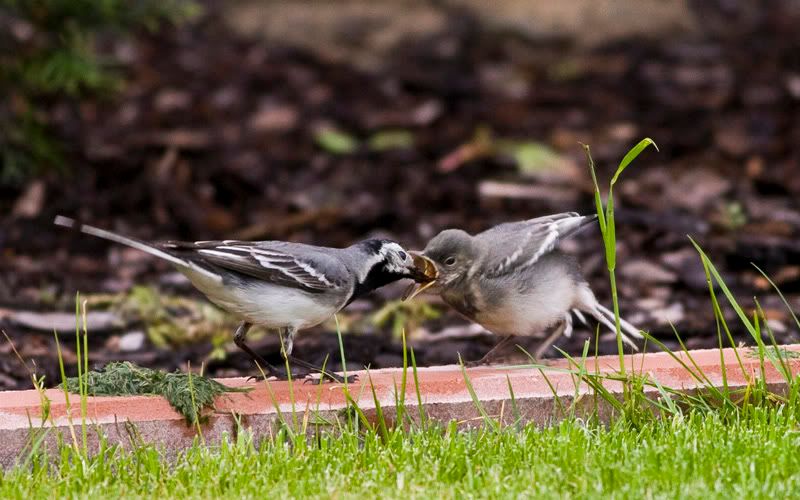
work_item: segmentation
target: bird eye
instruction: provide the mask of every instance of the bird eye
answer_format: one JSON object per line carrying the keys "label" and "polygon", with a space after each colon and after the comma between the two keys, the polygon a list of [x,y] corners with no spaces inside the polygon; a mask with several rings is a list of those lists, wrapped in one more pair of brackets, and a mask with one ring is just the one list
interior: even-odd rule
{"label": "bird eye", "polygon": [[407,259],[408,255],[404,251],[400,251],[399,254],[400,259],[405,261]]}
{"label": "bird eye", "polygon": [[444,260],[444,264],[450,266],[454,265],[456,261],[456,258],[453,256],[449,256]]}

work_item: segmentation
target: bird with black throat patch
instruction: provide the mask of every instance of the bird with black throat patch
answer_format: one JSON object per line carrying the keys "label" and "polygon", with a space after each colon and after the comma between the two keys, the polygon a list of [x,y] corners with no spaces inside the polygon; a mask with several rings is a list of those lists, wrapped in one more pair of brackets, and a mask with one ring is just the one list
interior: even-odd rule
{"label": "bird with black throat patch", "polygon": [[234,335],[234,342],[262,367],[267,375],[283,379],[289,376],[284,369],[272,365],[247,345],[246,336],[252,325],[261,325],[268,329],[281,331],[283,342],[281,353],[291,366],[298,366],[322,375],[325,379],[344,382],[342,377],[292,356],[294,339],[297,332],[320,324],[348,305],[355,299],[392,282],[403,279],[428,281],[424,270],[432,268],[423,257],[413,256],[397,243],[387,239],[367,239],[342,249],[279,241],[241,241],[147,242],[81,223],[59,215],[53,223],[137,249],[169,262],[212,302],[242,320]]}

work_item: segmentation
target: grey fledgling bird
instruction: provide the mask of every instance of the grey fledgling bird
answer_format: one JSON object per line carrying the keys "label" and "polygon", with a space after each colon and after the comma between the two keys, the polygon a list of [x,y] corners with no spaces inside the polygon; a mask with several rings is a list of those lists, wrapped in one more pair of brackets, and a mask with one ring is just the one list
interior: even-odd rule
{"label": "grey fledgling bird", "polygon": [[282,355],[291,363],[319,373],[332,380],[343,381],[341,377],[291,356],[296,331],[320,324],[357,298],[382,286],[404,278],[425,279],[424,272],[416,267],[422,258],[410,256],[398,243],[389,240],[369,239],[345,248],[331,248],[279,241],[213,241],[149,243],[83,224],[59,215],[54,224],[72,228],[146,252],[171,263],[214,303],[243,320],[234,334],[234,342],[271,375],[281,378],[287,377],[285,371],[269,364],[245,343],[246,333],[253,324],[284,332]]}
{"label": "grey fledgling bird", "polygon": [[[545,337],[548,328],[557,327],[536,349],[535,358],[540,359],[545,350],[561,335],[569,336],[572,331],[572,313],[585,322],[584,313],[591,315],[600,323],[615,331],[613,313],[598,302],[583,276],[575,259],[557,250],[557,243],[595,220],[597,216],[583,216],[570,212],[499,225],[473,236],[460,229],[445,229],[429,241],[421,255],[433,260],[439,276],[429,287],[433,292],[438,292],[444,301],[466,317],[494,333],[505,337],[477,364],[488,363],[515,335]],[[638,330],[629,323],[621,320],[623,339],[636,349],[630,337],[643,338]]]}

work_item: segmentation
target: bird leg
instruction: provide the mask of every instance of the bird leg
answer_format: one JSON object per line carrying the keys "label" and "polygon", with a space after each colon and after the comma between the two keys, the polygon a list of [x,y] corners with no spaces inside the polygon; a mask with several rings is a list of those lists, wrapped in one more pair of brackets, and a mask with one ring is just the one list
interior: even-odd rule
{"label": "bird leg", "polygon": [[510,343],[515,339],[516,335],[506,335],[501,337],[497,344],[491,349],[480,359],[476,361],[467,362],[465,365],[469,367],[483,366],[491,364],[498,354],[502,352],[505,348]]}
{"label": "bird leg", "polygon": [[534,361],[538,363],[542,360],[543,355],[561,335],[569,336],[572,332],[572,320],[571,316],[568,312],[565,318],[557,328],[555,328],[553,332],[541,342],[534,353]]}
{"label": "bird leg", "polygon": [[[293,348],[293,339],[296,332],[295,328],[288,328],[286,339],[281,335],[281,355],[289,363],[290,367],[293,365],[305,368],[310,372],[321,374],[321,380],[328,380],[340,383],[351,383],[357,381],[357,375],[348,376],[347,379],[334,373],[329,372],[312,364],[291,356]],[[246,322],[242,322],[237,329],[234,335],[234,341],[236,345],[250,356],[252,360],[258,364],[265,372],[265,376],[273,376],[280,380],[288,380],[289,376],[286,370],[275,366],[266,361],[264,358],[250,348],[245,341],[246,335],[253,324]],[[292,373],[292,378],[300,378],[308,375],[309,372],[297,374]]]}
{"label": "bird leg", "polygon": [[[323,369],[291,355],[293,348],[293,339],[297,332],[296,328],[290,327],[286,329],[286,336],[281,335],[281,342],[282,346],[281,353],[284,358],[291,364],[305,368],[311,372],[318,373],[321,375],[320,382],[327,380],[339,383],[354,383],[357,379],[357,375],[351,375],[345,378],[336,374]],[[305,380],[313,380],[308,378]]]}
{"label": "bird leg", "polygon": [[[264,370],[266,376],[274,376],[280,380],[286,380],[289,378],[286,371],[275,366],[266,361],[264,358],[250,348],[245,341],[246,335],[253,324],[246,322],[242,322],[237,328],[234,337],[234,343],[242,350],[249,355],[254,362]],[[249,377],[253,378],[257,377]]]}
{"label": "bird leg", "polygon": [[[281,344],[281,354],[284,359],[291,355],[293,349],[294,337],[297,331],[296,329],[292,328],[288,328],[284,329],[278,329],[279,337]],[[286,335],[283,335],[285,331]]]}
{"label": "bird leg", "polygon": [[[567,313],[564,319],[552,333],[541,342],[534,353],[533,360],[538,363],[542,361],[544,354],[561,335],[570,336],[573,328],[571,315]],[[515,337],[514,335],[509,335],[503,337],[496,345],[479,360],[466,363],[466,367],[471,367],[489,365]]]}

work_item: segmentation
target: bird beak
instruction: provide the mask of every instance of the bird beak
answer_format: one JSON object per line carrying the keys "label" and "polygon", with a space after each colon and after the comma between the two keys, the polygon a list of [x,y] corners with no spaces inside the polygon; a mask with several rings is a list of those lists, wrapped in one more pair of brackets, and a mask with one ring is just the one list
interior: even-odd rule
{"label": "bird beak", "polygon": [[427,282],[435,280],[438,276],[438,271],[433,261],[420,253],[412,251],[408,253],[411,255],[415,270],[413,277],[417,282]]}
{"label": "bird beak", "polygon": [[[403,296],[403,300],[410,300],[425,290],[433,285],[438,277],[438,271],[433,261],[427,257],[417,252],[409,252],[413,260],[415,268],[413,278],[415,282],[410,285]],[[416,287],[419,283],[419,288]]]}

